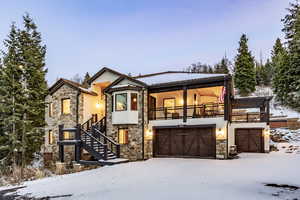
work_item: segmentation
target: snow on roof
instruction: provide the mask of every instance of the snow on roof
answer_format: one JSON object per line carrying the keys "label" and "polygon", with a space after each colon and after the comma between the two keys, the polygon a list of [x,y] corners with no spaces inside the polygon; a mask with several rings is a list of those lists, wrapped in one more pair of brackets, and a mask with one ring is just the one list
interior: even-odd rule
{"label": "snow on roof", "polygon": [[129,87],[137,87],[135,85],[129,84],[123,84],[119,85],[115,85],[110,88],[116,88]]}
{"label": "snow on roof", "polygon": [[160,84],[165,83],[173,82],[190,80],[197,79],[207,78],[212,77],[225,76],[225,74],[205,74],[197,73],[179,72],[168,72],[164,73],[160,73],[152,75],[147,76],[147,75],[139,77],[136,77],[136,79],[145,83],[148,85]]}

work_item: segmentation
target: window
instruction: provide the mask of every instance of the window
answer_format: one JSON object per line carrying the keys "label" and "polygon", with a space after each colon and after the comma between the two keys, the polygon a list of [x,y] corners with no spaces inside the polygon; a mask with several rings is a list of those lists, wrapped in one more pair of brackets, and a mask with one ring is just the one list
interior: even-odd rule
{"label": "window", "polygon": [[49,106],[49,117],[52,117],[53,115],[53,103],[50,103]]}
{"label": "window", "polygon": [[123,94],[116,94],[115,97],[115,103],[116,101],[115,110],[118,111],[123,111],[127,110],[127,94],[125,93],[121,93]]}
{"label": "window", "polygon": [[72,132],[64,131],[63,137],[64,135],[64,140],[70,140],[74,139],[74,135],[75,137],[74,132]]}
{"label": "window", "polygon": [[131,93],[131,110],[137,110],[137,93]]}
{"label": "window", "polygon": [[70,99],[63,99],[62,102],[62,114],[70,114]]}
{"label": "window", "polygon": [[167,99],[163,99],[163,107],[165,108],[169,108],[174,109],[175,105],[175,98],[165,98]]}
{"label": "window", "polygon": [[53,132],[52,130],[49,130],[48,135],[48,144],[53,144],[54,141]]}
{"label": "window", "polygon": [[127,144],[128,142],[128,129],[126,128],[122,128],[124,129],[119,129],[118,132],[118,140],[120,144]]}

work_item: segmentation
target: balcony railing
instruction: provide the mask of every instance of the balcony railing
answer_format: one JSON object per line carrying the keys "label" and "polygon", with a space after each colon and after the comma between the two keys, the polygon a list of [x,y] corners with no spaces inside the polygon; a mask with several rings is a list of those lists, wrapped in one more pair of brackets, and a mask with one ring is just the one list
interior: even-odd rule
{"label": "balcony railing", "polygon": [[[223,117],[224,115],[224,104],[216,103],[212,103],[208,104],[192,105],[187,105],[186,109],[187,113],[187,118],[198,118],[219,117]],[[183,118],[184,108],[183,106],[177,106],[175,107],[159,107],[150,109],[149,114],[149,120],[164,120],[177,119],[181,119]]]}
{"label": "balcony railing", "polygon": [[239,123],[246,122],[267,122],[266,115],[267,117],[267,114],[261,113],[233,113],[231,117],[232,121],[233,122],[237,123],[241,122]]}

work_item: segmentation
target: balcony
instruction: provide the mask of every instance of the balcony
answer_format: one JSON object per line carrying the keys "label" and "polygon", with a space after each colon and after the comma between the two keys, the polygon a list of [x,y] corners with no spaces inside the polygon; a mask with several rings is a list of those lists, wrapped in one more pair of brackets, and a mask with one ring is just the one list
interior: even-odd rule
{"label": "balcony", "polygon": [[[186,108],[187,118],[205,118],[220,117],[224,117],[224,104],[222,103],[205,103],[207,104],[193,105],[187,105]],[[177,106],[173,107],[162,107],[152,108],[149,112],[149,120],[162,120],[179,119],[183,119],[184,115],[184,106]]]}

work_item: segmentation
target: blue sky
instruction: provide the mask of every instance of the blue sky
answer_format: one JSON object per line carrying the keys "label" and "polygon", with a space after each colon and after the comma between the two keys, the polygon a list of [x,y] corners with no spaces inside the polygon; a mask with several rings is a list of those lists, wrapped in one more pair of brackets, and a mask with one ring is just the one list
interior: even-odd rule
{"label": "blue sky", "polygon": [[[51,85],[59,77],[72,78],[76,73],[83,74],[88,71],[92,75],[103,66],[107,66],[125,73],[139,74],[170,70],[180,70],[191,64],[199,61],[210,64],[214,64],[220,60],[226,52],[228,59],[234,59],[238,45],[238,41],[242,33],[246,33],[249,38],[249,47],[258,60],[261,51],[265,60],[270,55],[270,51],[277,37],[283,38],[281,31],[282,26],[281,19],[285,16],[288,5],[288,0],[187,0],[153,0],[149,1],[133,0],[96,1],[70,0],[61,1],[57,0],[40,1],[36,0],[11,0],[2,2],[0,16],[0,42],[5,39],[12,21],[21,22],[21,17],[25,12],[29,12],[37,24],[47,47],[47,66],[48,70],[47,79]],[[0,44],[0,49],[4,46]]]}

